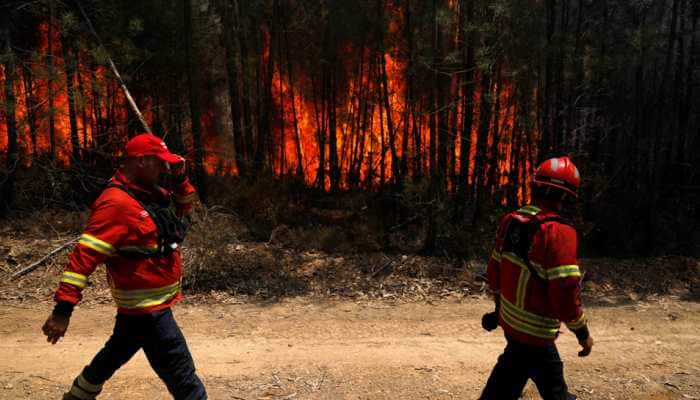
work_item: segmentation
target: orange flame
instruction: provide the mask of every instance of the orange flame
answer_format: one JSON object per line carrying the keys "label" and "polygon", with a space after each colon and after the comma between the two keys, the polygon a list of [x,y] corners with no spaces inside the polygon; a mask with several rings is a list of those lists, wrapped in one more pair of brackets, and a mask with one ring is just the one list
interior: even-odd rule
{"label": "orange flame", "polygon": [[[339,85],[335,108],[338,159],[342,189],[358,184],[370,189],[391,182],[396,165],[405,157],[408,175],[426,174],[431,169],[429,153],[431,114],[435,107],[423,99],[414,99],[416,114],[406,118],[414,106],[406,104],[407,61],[398,47],[389,47],[377,57],[376,50],[345,45],[340,51],[343,58],[363,61],[343,65],[347,79],[345,86]],[[61,39],[57,27],[53,27],[53,58],[54,79],[50,81],[47,64],[49,24],[44,22],[37,28],[40,39],[37,51],[43,62],[31,63],[29,69],[35,83],[31,93],[26,89],[27,71],[18,68],[13,88],[16,99],[18,140],[25,165],[30,165],[34,156],[51,152],[49,132],[49,84],[54,94],[55,158],[64,166],[70,165],[72,155],[65,73]],[[272,92],[274,109],[270,117],[274,153],[271,162],[272,171],[278,175],[292,175],[301,169],[306,184],[314,185],[320,168],[326,172],[323,188],[330,189],[328,155],[323,165],[319,165],[319,132],[322,128],[317,114],[319,107],[309,95],[310,78],[296,69],[292,78],[284,64],[275,63],[272,73]],[[81,151],[98,145],[100,132],[123,143],[126,139],[127,104],[123,94],[108,70],[101,66],[92,71],[86,53],[78,51],[75,77],[77,126]],[[500,88],[494,86],[492,96],[499,104],[498,112],[490,120],[487,145],[491,152],[483,157],[496,159],[495,170],[484,168],[483,174],[494,179],[494,194],[502,203],[507,200],[504,187],[515,184],[519,187],[517,195],[520,202],[529,198],[528,182],[531,177],[531,157],[536,151],[516,125],[517,104],[513,99],[514,83],[504,82]],[[461,151],[469,151],[468,184],[474,180],[481,94],[476,89],[472,97],[473,116],[468,150],[461,148],[459,133],[467,110],[463,110],[461,101],[449,105],[447,142],[449,171],[445,172],[448,188],[455,188],[459,177]],[[210,175],[237,175],[230,136],[222,134],[218,113],[210,109],[202,111],[201,120],[205,172]],[[260,74],[265,77],[272,39],[265,31]],[[462,94],[463,87],[453,75],[446,97],[457,100]],[[387,34],[390,38],[402,34],[401,19],[393,17],[389,20]],[[152,99],[146,98],[141,101],[147,121],[154,120]],[[7,152],[7,126],[0,123],[0,154]],[[101,120],[116,120],[116,130],[97,132]],[[35,148],[30,130],[30,113],[37,122]],[[189,135],[184,141],[191,156],[195,145]],[[417,151],[422,158],[417,171],[411,159]],[[452,34],[447,45],[457,47],[457,37]],[[386,88],[382,87],[382,66],[386,71]],[[5,80],[4,71],[0,66],[0,82]],[[388,111],[383,101],[386,92],[389,104]],[[457,1],[449,1],[450,8],[457,7]],[[38,101],[30,108],[30,96]],[[534,132],[530,138],[536,141],[538,133]],[[414,128],[421,143],[416,143]],[[389,131],[394,131],[392,144]],[[402,43],[399,39],[387,43]],[[409,133],[403,143],[406,128]],[[0,100],[4,104],[4,90]],[[4,107],[0,114],[5,119]]]}

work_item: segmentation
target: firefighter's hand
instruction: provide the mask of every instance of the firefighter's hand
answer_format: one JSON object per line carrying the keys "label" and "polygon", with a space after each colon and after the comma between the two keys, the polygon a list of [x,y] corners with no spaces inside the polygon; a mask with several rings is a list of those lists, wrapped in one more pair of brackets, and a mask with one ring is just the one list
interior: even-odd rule
{"label": "firefighter's hand", "polygon": [[589,335],[588,338],[584,340],[580,340],[579,343],[582,347],[582,349],[578,354],[579,357],[585,357],[589,355],[591,353],[594,342],[593,338]]}
{"label": "firefighter's hand", "polygon": [[483,315],[481,323],[482,323],[482,328],[487,331],[489,332],[495,330],[498,326],[498,315],[496,312],[492,312]]}
{"label": "firefighter's hand", "polygon": [[170,164],[171,172],[172,176],[175,177],[184,177],[186,174],[186,160],[182,157],[180,157],[180,162],[172,164]]}
{"label": "firefighter's hand", "polygon": [[70,317],[61,315],[51,314],[46,321],[42,328],[43,333],[47,336],[47,342],[53,344],[57,343],[60,338],[64,336],[67,330],[69,323]]}

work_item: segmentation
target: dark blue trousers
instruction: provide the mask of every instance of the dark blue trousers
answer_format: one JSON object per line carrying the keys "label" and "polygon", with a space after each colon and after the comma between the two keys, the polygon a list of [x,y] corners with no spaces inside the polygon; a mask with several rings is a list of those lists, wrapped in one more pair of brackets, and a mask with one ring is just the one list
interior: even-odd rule
{"label": "dark blue trousers", "polygon": [[498,361],[491,374],[481,396],[480,400],[518,400],[529,378],[533,380],[543,400],[573,400],[577,398],[568,392],[563,373],[563,365],[555,344],[546,347],[523,344],[507,338],[508,342],[503,354],[499,357]]}
{"label": "dark blue trousers", "polygon": [[106,381],[139,350],[143,349],[148,360],[153,369],[166,385],[168,390],[176,400],[199,400],[207,398],[205,388],[195,372],[195,366],[184,337],[174,318],[171,310],[167,309],[150,314],[142,315],[130,315],[118,314],[113,334],[89,365],[85,368],[82,375],[86,380],[95,385],[101,385]]}

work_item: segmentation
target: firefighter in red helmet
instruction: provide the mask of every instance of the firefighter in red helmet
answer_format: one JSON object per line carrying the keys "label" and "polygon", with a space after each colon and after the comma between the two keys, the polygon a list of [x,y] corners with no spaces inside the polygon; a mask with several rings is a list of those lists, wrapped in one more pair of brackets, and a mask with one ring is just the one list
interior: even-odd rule
{"label": "firefighter in red helmet", "polygon": [[567,195],[576,199],[581,177],[577,168],[567,156],[545,160],[536,171],[532,188],[533,202],[503,217],[500,222],[494,248],[488,264],[489,287],[494,294],[497,311],[483,315],[482,326],[490,331],[500,325],[504,331],[507,345],[491,374],[481,396],[482,400],[517,400],[529,378],[533,379],[543,400],[568,400],[577,398],[568,392],[563,373],[563,365],[555,345],[562,321],[575,334],[582,349],[578,355],[584,357],[590,354],[593,344],[580,300],[580,287],[581,273],[577,264],[577,231],[559,215]]}

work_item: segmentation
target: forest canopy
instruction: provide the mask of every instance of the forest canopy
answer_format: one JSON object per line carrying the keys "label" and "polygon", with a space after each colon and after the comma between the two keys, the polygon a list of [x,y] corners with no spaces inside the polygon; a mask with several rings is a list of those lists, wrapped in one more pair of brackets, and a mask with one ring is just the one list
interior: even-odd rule
{"label": "forest canopy", "polygon": [[[420,192],[429,225],[442,220],[474,228],[482,218],[529,201],[533,169],[545,158],[569,154],[580,170],[583,178],[578,215],[588,248],[607,253],[697,253],[700,189],[698,173],[700,114],[699,90],[700,4],[692,0],[318,0],[185,0],[179,1],[9,0],[0,5],[1,24],[0,163],[1,208],[3,216],[36,207],[86,208],[119,163],[121,149],[128,138],[143,130],[107,63],[111,57],[154,132],[190,161],[190,173],[205,203],[218,192],[211,182],[294,183],[312,193],[340,196],[350,193],[382,194],[399,203],[410,193]],[[88,20],[94,26],[102,46],[90,31]]]}

